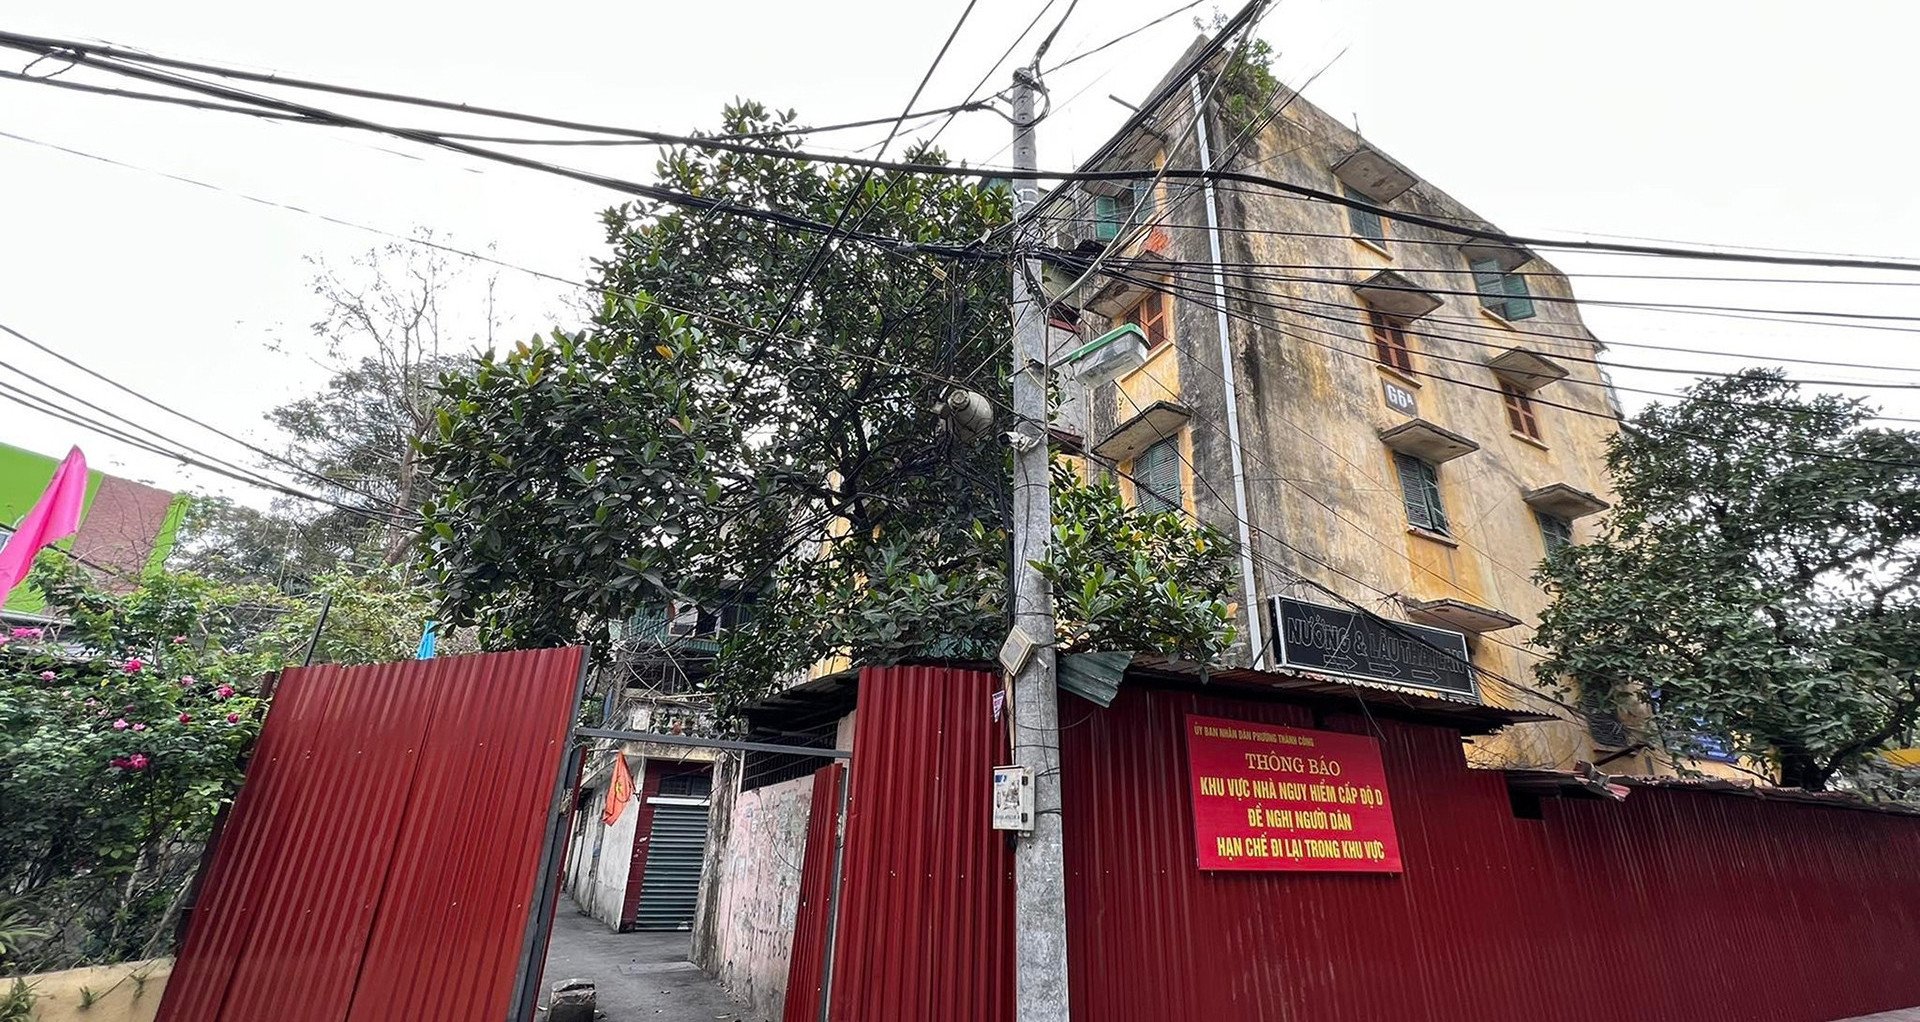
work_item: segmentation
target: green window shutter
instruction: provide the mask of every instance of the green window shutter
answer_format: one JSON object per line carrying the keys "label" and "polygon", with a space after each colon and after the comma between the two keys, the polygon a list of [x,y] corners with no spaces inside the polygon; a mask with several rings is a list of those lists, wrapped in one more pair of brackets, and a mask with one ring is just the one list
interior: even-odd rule
{"label": "green window shutter", "polygon": [[1442,503],[1436,470],[1429,463],[1418,461],[1426,486],[1427,512],[1434,531],[1442,533],[1450,533],[1450,524]]}
{"label": "green window shutter", "polygon": [[1535,515],[1542,537],[1546,552],[1550,555],[1572,544],[1571,526],[1568,520],[1536,510]]}
{"label": "green window shutter", "polygon": [[[1347,211],[1351,233],[1357,236],[1384,245],[1386,241],[1383,220],[1380,215],[1372,211],[1349,206]],[[1372,201],[1348,189],[1342,189],[1347,198],[1363,201]]]}
{"label": "green window shutter", "polygon": [[1179,469],[1177,437],[1168,437],[1150,446],[1135,459],[1133,473],[1136,490],[1136,503],[1141,510],[1152,512],[1175,511],[1183,506]]}
{"label": "green window shutter", "polygon": [[1408,521],[1411,526],[1424,529],[1435,529],[1435,524],[1430,512],[1427,480],[1431,473],[1430,467],[1418,459],[1405,454],[1395,453],[1394,459],[1399,477]]}
{"label": "green window shutter", "polygon": [[1504,314],[1507,298],[1505,283],[1506,276],[1497,260],[1493,259],[1470,260],[1476,289],[1479,293],[1483,306],[1494,312]]}
{"label": "green window shutter", "polygon": [[1507,273],[1502,278],[1503,288],[1506,295],[1504,315],[1511,320],[1531,318],[1535,315],[1535,308],[1530,296],[1526,278],[1516,273]]}
{"label": "green window shutter", "polygon": [[1094,235],[1096,240],[1108,243],[1117,237],[1121,225],[1122,217],[1119,203],[1115,197],[1107,195],[1096,195],[1094,201]]}

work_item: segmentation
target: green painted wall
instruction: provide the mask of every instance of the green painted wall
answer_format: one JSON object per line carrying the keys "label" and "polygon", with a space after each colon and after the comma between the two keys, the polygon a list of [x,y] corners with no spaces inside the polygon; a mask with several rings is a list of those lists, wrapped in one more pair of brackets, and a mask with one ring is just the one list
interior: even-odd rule
{"label": "green painted wall", "polygon": [[151,575],[164,569],[165,563],[178,541],[178,535],[192,499],[186,494],[175,494],[155,538],[153,546],[143,570],[143,574]]}

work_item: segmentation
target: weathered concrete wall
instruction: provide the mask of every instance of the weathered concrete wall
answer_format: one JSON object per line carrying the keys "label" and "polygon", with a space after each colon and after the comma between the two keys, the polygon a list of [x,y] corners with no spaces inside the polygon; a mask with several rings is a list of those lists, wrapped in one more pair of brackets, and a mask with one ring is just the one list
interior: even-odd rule
{"label": "weathered concrete wall", "polygon": [[[1568,280],[1538,256],[1524,265],[1538,315],[1512,324],[1482,309],[1459,235],[1389,220],[1384,248],[1353,237],[1346,208],[1248,185],[1222,183],[1218,189],[1234,369],[1257,591],[1328,602],[1328,597],[1290,581],[1296,573],[1388,616],[1404,616],[1391,597],[1459,599],[1534,622],[1547,599],[1530,577],[1545,550],[1524,491],[1561,482],[1611,499],[1603,452],[1616,427],[1607,384],[1595,360],[1601,347],[1581,321]],[[1231,537],[1236,531],[1222,359],[1203,194],[1197,182],[1172,181],[1161,187],[1165,237],[1158,249],[1175,267],[1156,276],[1177,293],[1172,343],[1178,367],[1165,366],[1163,354],[1092,398],[1090,441],[1096,443],[1171,385],[1194,416],[1179,432],[1192,471],[1182,471],[1189,508]],[[1209,118],[1216,168],[1225,166],[1339,193],[1333,166],[1364,143],[1360,136],[1297,97],[1257,138]],[[1415,393],[1419,417],[1477,441],[1481,450],[1440,466],[1438,475],[1453,534],[1445,538],[1410,530],[1392,457],[1378,432],[1408,420],[1383,399],[1384,380]],[[1411,324],[1412,373],[1379,365],[1354,283],[1389,267],[1441,298],[1441,308]],[[1555,359],[1572,374],[1534,394],[1540,440],[1513,433],[1490,359],[1515,346]],[[1596,754],[1583,728],[1570,724],[1525,726],[1481,743],[1478,754],[1496,761],[1562,765]],[[1469,639],[1474,663],[1518,687],[1539,690],[1524,625]],[[1440,221],[1487,222],[1424,180],[1390,205]],[[1181,103],[1161,115],[1163,137],[1154,143],[1178,167],[1197,167],[1190,107]],[[1552,703],[1496,683],[1482,683],[1485,701],[1543,711]],[[1596,519],[1574,522],[1575,541],[1592,536]],[[1141,166],[1137,154],[1114,165]]]}
{"label": "weathered concrete wall", "polygon": [[[30,1018],[37,1022],[150,1022],[156,1016],[173,963],[171,957],[31,975],[22,977],[36,996]],[[15,977],[0,978],[0,988],[11,988]]]}
{"label": "weathered concrete wall", "polygon": [[[642,806],[639,791],[612,827],[601,822],[612,761],[610,755],[592,769],[583,782],[583,791],[587,791],[586,808],[576,815],[575,832],[568,859],[567,890],[577,908],[616,931],[620,927],[635,836]],[[637,789],[644,775],[645,761],[630,763]]]}
{"label": "weathered concrete wall", "polygon": [[739,792],[740,760],[729,754],[716,769],[704,884],[694,927],[693,960],[720,982],[731,996],[749,1006],[750,1018],[779,1019],[783,1008],[811,803],[812,777],[799,778],[745,792]]}
{"label": "weathered concrete wall", "polygon": [[[1243,281],[1249,295],[1282,307],[1253,310],[1257,325],[1234,340],[1242,375],[1243,435],[1255,462],[1286,471],[1250,470],[1250,510],[1256,522],[1313,557],[1267,545],[1261,553],[1371,607],[1383,592],[1418,599],[1454,598],[1503,611],[1531,624],[1548,601],[1531,577],[1546,547],[1525,491],[1558,482],[1611,499],[1604,450],[1617,429],[1607,382],[1595,361],[1601,349],[1571,303],[1571,283],[1539,256],[1523,266],[1537,315],[1512,324],[1482,309],[1458,235],[1390,220],[1384,253],[1350,235],[1346,209],[1235,190],[1223,194],[1224,219],[1260,229],[1330,237],[1245,233],[1228,240],[1229,261],[1353,269],[1268,269],[1267,275],[1313,279]],[[1439,466],[1442,499],[1452,521],[1452,541],[1409,529],[1392,460],[1377,432],[1407,420],[1384,403],[1383,378],[1415,392],[1419,416],[1480,443],[1479,451]],[[1274,176],[1338,192],[1331,166],[1363,141],[1320,110],[1298,102],[1244,156]],[[1371,360],[1372,342],[1350,283],[1388,266],[1437,295],[1442,306],[1412,325],[1413,374],[1397,374]],[[1533,394],[1541,435],[1537,441],[1514,432],[1488,360],[1516,346],[1553,358],[1571,374]],[[1583,727],[1529,725],[1478,744],[1492,762],[1564,765],[1596,753]],[[1537,689],[1526,624],[1469,639],[1475,664],[1516,687]],[[1473,212],[1424,180],[1391,205],[1432,219],[1484,224]],[[1551,704],[1482,678],[1482,697],[1495,704],[1547,710]],[[1576,542],[1593,535],[1594,518],[1573,522]],[[1281,583],[1270,567],[1261,581],[1264,592]]]}

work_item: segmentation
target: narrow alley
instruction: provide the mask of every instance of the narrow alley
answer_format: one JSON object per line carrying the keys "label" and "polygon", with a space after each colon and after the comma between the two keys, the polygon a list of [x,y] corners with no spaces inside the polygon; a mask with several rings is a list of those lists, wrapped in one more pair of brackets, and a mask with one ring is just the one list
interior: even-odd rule
{"label": "narrow alley", "polygon": [[691,936],[685,932],[643,932],[613,933],[563,900],[555,919],[544,978],[539,1018],[546,1018],[547,999],[555,983],[574,978],[588,979],[595,983],[600,1015],[610,1022],[634,1022],[657,1019],[750,1022],[716,985],[687,958]]}

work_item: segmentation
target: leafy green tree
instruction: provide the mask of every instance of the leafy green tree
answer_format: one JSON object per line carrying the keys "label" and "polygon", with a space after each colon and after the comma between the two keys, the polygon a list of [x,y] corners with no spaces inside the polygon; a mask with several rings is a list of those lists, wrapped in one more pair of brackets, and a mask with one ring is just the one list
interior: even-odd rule
{"label": "leafy green tree", "polygon": [[[989,436],[964,441],[947,431],[930,408],[945,391],[940,377],[967,377],[992,396],[1004,395],[1005,279],[1001,270],[887,252],[845,240],[821,255],[821,237],[739,218],[637,203],[604,216],[612,252],[598,267],[605,298],[587,329],[531,341],[503,354],[490,353],[444,385],[444,412],[424,451],[440,488],[428,503],[429,561],[447,595],[449,619],[480,624],[492,645],[534,646],[600,636],[607,623],[674,596],[761,589],[836,520],[849,540],[835,554],[863,562],[867,548],[936,532],[955,542],[973,519],[997,520],[1003,452]],[[659,161],[658,176],[666,186],[832,222],[851,205],[862,231],[913,239],[982,238],[1008,216],[1007,196],[947,178],[860,173],[799,160],[673,149]],[[792,118],[746,103],[726,111],[725,132],[777,132],[792,129]],[[798,135],[775,135],[769,145],[798,145]]]}
{"label": "leafy green tree", "polygon": [[376,527],[364,519],[344,515],[319,515],[291,498],[281,498],[265,509],[220,496],[195,494],[188,504],[180,532],[180,541],[168,563],[180,570],[232,582],[265,584],[296,591],[304,580],[346,564],[378,563],[379,538]]}
{"label": "leafy green tree", "polygon": [[[954,537],[926,535],[924,544],[908,540],[864,547],[864,560],[841,556],[810,557],[789,567],[752,624],[729,636],[716,670],[718,693],[724,700],[760,691],[768,679],[782,677],[833,655],[858,663],[885,663],[928,658],[991,661],[1006,634],[1008,536],[1003,530],[975,521]],[[1064,462],[1054,464],[1051,557],[1037,566],[1054,586],[1058,650],[1151,652],[1211,663],[1227,650],[1235,638],[1231,609],[1220,595],[1231,588],[1231,548],[1216,529],[1191,523],[1176,512],[1154,512],[1127,505],[1110,478],[1086,482]]]}
{"label": "leafy green tree", "polygon": [[[988,656],[1004,634],[1008,454],[998,435],[1010,422],[969,434],[948,426],[934,409],[956,380],[1005,407],[1009,353],[1005,262],[934,259],[847,240],[823,248],[819,236],[729,216],[637,203],[605,214],[611,255],[597,264],[604,298],[587,329],[533,339],[505,353],[490,352],[444,381],[436,431],[422,447],[438,490],[427,500],[427,562],[445,596],[449,621],[477,625],[489,646],[537,646],[605,637],[608,625],[672,599],[717,600],[756,595],[754,619],[726,641],[715,674],[728,694],[751,694],[835,651],[865,660]],[[667,186],[833,223],[846,210],[862,231],[920,242],[985,238],[1009,217],[1007,194],[955,178],[855,171],[792,159],[678,148],[661,157],[657,176]],[[728,108],[722,128],[797,147],[793,118],[750,103]],[[1107,584],[1146,590],[1168,577],[1165,563],[1135,580],[1133,559],[1113,559]],[[1062,571],[1079,587],[1091,563],[1132,548],[1102,536],[1109,547]],[[1130,639],[1128,649],[1159,646],[1165,629]],[[1217,617],[1207,640],[1171,642],[1180,648],[1206,649],[1223,627]],[[1206,557],[1217,540],[1186,547]]]}
{"label": "leafy green tree", "polygon": [[[317,601],[292,599],[271,588],[234,586],[191,575],[155,573],[125,594],[96,590],[71,563],[51,558],[32,576],[63,625],[0,632],[0,899],[0,928],[13,932],[0,950],[0,974],[143,957],[165,948],[176,909],[213,818],[240,782],[242,764],[263,717],[262,680],[287,663],[299,663],[318,619]],[[335,596],[316,659],[347,663],[402,658],[411,651],[430,600],[423,591],[398,585],[393,574],[318,577],[315,588]]]}
{"label": "leafy green tree", "polygon": [[1872,409],[1833,395],[1806,396],[1776,371],[1754,370],[1699,385],[1678,403],[1650,406],[1613,439],[1608,460],[1620,498],[1597,541],[1565,549],[1544,563],[1539,577],[1553,597],[1534,640],[1550,654],[1538,667],[1543,680],[1571,677],[1592,696],[1650,713],[1645,729],[1653,743],[1685,758],[1718,746],[1764,764],[1781,784],[1819,790],[1858,769],[1881,748],[1914,740],[1920,698],[1920,433],[1872,426]]}

